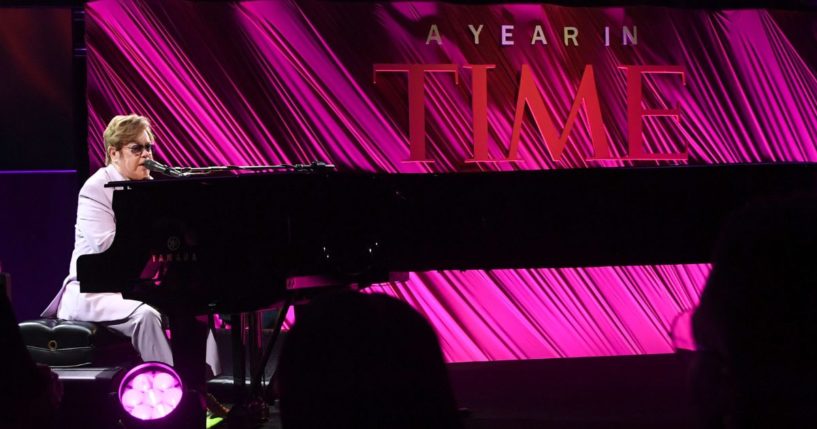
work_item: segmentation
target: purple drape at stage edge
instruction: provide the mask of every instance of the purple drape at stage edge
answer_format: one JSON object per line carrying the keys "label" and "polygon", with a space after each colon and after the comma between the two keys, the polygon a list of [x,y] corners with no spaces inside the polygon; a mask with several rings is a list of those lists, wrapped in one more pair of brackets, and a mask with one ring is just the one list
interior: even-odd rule
{"label": "purple drape at stage edge", "polygon": [[[816,14],[775,11],[702,11],[655,8],[575,8],[541,5],[457,5],[427,2],[384,3],[287,1],[220,3],[176,1],[98,1],[87,4],[87,22],[90,158],[93,167],[103,164],[102,130],[114,114],[137,112],[154,120],[159,159],[177,165],[297,163],[318,159],[336,164],[342,170],[408,173],[817,160],[813,137],[817,135]],[[706,265],[417,273],[407,282],[378,287],[411,303],[432,321],[440,334],[448,360],[457,361],[670,352],[669,325],[677,314],[694,306],[709,269]]]}

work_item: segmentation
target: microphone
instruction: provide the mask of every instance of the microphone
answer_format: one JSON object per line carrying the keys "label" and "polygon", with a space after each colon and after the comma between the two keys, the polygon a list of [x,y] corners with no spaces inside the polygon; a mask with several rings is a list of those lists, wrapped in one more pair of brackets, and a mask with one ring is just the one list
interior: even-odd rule
{"label": "microphone", "polygon": [[142,163],[147,169],[153,172],[157,172],[167,176],[176,177],[181,177],[184,175],[174,168],[163,164],[158,162],[151,159],[147,159]]}

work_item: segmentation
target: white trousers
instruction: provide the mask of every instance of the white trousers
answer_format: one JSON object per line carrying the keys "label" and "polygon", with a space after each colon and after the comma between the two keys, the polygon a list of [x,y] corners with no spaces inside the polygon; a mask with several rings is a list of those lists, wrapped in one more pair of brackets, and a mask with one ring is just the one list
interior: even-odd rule
{"label": "white trousers", "polygon": [[[163,329],[161,315],[156,309],[146,304],[142,304],[123,322],[106,326],[111,329],[131,338],[132,343],[136,351],[140,354],[143,361],[158,361],[173,366],[173,358],[170,345]],[[215,340],[212,331],[208,331],[205,360],[215,376],[222,372]]]}

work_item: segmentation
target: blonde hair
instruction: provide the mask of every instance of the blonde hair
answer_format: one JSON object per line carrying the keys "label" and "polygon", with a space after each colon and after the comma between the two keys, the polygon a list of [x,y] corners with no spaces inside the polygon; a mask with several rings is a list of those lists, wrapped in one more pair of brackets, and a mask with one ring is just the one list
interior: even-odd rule
{"label": "blonde hair", "polygon": [[105,146],[105,165],[111,164],[110,149],[121,150],[124,145],[137,139],[143,132],[147,132],[149,141],[153,143],[154,137],[150,125],[150,121],[145,117],[134,114],[129,115],[119,115],[114,117],[109,123],[103,134]]}

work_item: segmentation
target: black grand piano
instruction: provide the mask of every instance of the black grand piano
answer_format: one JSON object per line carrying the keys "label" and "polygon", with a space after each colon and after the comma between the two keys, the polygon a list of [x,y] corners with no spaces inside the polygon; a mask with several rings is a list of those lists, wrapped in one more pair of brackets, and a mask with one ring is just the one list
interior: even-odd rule
{"label": "black grand piano", "polygon": [[197,313],[251,310],[281,300],[287,289],[287,279],[312,275],[324,275],[364,282],[378,281],[390,272],[437,270],[596,266],[707,262],[721,225],[727,215],[755,198],[813,191],[817,185],[817,164],[778,164],[684,167],[630,168],[451,174],[373,174],[310,172],[241,175],[109,183],[115,189],[113,204],[118,229],[112,247],[100,254],[82,256],[78,262],[78,275],[84,292],[116,291],[158,306],[184,306]]}
{"label": "black grand piano", "polygon": [[122,292],[125,297],[147,302],[178,319],[211,312],[234,313],[254,310],[284,301],[310,283],[300,280],[319,277],[363,285],[388,280],[390,273],[410,271],[693,263],[708,262],[721,225],[730,213],[755,199],[817,190],[817,165],[807,164],[697,166],[439,174],[377,174],[312,171],[112,183],[117,230],[113,245],[101,254],[81,256],[78,261],[78,276],[83,292]]}

